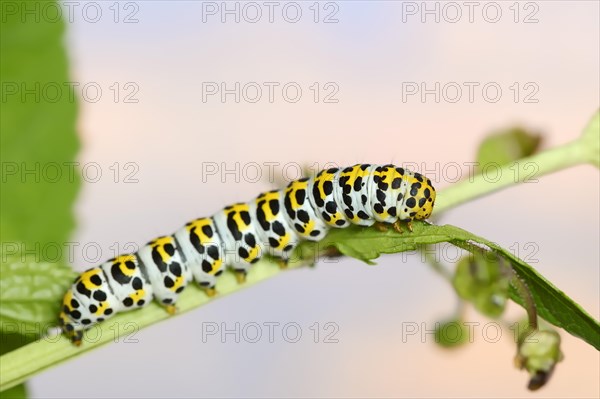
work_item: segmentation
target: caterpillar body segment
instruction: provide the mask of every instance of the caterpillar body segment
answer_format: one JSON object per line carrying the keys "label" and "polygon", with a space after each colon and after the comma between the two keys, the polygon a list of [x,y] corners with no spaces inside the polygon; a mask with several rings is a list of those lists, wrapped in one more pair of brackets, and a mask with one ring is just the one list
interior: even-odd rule
{"label": "caterpillar body segment", "polygon": [[174,236],[160,237],[150,242],[139,250],[137,254],[139,262],[138,266],[146,284],[152,287],[154,298],[160,303],[168,308],[170,312],[176,311],[173,307],[181,293],[192,279],[192,274],[189,265],[183,253],[179,248],[176,240]]}
{"label": "caterpillar body segment", "polygon": [[342,228],[349,226],[349,222],[344,215],[335,199],[335,191],[337,191],[336,185],[339,169],[335,168],[320,171],[314,178],[310,180],[308,187],[310,201],[318,216],[330,227]]}
{"label": "caterpillar body segment", "polygon": [[222,211],[216,213],[213,218],[217,230],[222,241],[221,246],[224,251],[224,255],[225,263],[235,271],[243,275],[247,273],[251,265],[260,260],[262,251],[260,243],[257,237],[257,224],[250,215],[250,205],[246,203],[239,203],[225,207]]}
{"label": "caterpillar body segment", "polygon": [[262,249],[267,251],[269,255],[280,258],[286,263],[294,248],[298,245],[300,238],[294,228],[291,227],[290,222],[285,213],[285,190],[273,190],[259,195],[255,200],[250,202],[250,213],[254,217],[257,224],[257,234],[260,243],[263,243]]}
{"label": "caterpillar body segment", "polygon": [[372,177],[375,166],[367,165],[356,165],[344,169],[337,172],[336,181],[339,188],[334,190],[335,200],[339,205],[342,212],[351,223],[362,226],[370,226],[374,224],[371,194],[372,196]]}
{"label": "caterpillar body segment", "polygon": [[396,230],[401,232],[400,222],[407,222],[409,227],[412,220],[428,218],[432,214],[436,193],[430,180],[422,175],[394,165],[382,165],[358,164],[344,169],[332,168],[320,172],[313,178],[305,178],[293,181],[284,189],[265,192],[246,203],[237,203],[226,207],[213,215],[191,221],[171,235],[160,237],[151,241],[134,254],[121,255],[81,274],[64,296],[62,309],[59,318],[63,331],[76,345],[80,344],[84,330],[118,313],[143,307],[153,299],[163,305],[169,313],[175,313],[177,298],[193,279],[209,295],[214,295],[216,281],[226,266],[233,269],[241,283],[253,264],[266,254],[279,258],[282,266],[286,265],[291,253],[302,240],[321,241],[331,228],[344,228],[350,225],[369,226],[375,224],[379,227],[392,224]]}
{"label": "caterpillar body segment", "polygon": [[309,191],[310,179],[304,177],[303,179],[292,181],[285,190],[285,194],[284,205],[288,221],[302,240],[319,241],[324,238],[327,232],[328,228],[322,218],[317,215],[317,210],[312,206]]}
{"label": "caterpillar body segment", "polygon": [[210,292],[214,289],[216,282],[216,278],[222,274],[225,264],[223,259],[222,246],[222,241],[217,231],[212,218],[198,218],[188,223],[177,231],[174,236],[182,252],[191,271],[193,278],[199,286]]}

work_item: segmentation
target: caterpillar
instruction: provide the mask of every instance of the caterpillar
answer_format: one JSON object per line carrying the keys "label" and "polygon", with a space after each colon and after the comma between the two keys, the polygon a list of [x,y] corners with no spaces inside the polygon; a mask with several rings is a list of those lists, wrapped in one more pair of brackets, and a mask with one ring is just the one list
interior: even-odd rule
{"label": "caterpillar", "polygon": [[216,294],[215,286],[217,277],[222,274],[226,266],[234,270],[239,283],[243,282],[252,264],[256,263],[267,250],[285,266],[294,248],[303,240],[318,241],[324,238],[330,228],[346,228],[351,225],[370,226],[376,223],[391,224],[398,231],[402,231],[400,223],[404,221],[412,232],[411,221],[425,219],[432,214],[436,193],[430,179],[418,173],[392,165],[358,164],[344,169],[334,168],[323,170],[312,178],[304,178],[290,182],[286,188],[263,193],[249,202],[230,205],[210,217],[203,217],[191,221],[171,235],[154,239],[133,254],[120,255],[80,274],[65,294],[59,319],[60,327],[73,344],[80,345],[85,330],[119,313],[143,307],[155,299],[171,314],[175,314],[177,298],[193,279],[210,297]]}

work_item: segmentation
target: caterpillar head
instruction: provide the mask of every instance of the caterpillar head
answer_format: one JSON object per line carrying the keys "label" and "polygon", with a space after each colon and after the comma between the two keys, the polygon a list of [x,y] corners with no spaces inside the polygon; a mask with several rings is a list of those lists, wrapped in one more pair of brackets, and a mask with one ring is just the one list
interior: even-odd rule
{"label": "caterpillar head", "polygon": [[436,196],[436,191],[432,184],[430,179],[424,178],[425,181],[422,184],[422,186],[417,195],[417,203],[418,209],[416,214],[414,218],[418,220],[427,219],[432,213]]}
{"label": "caterpillar head", "polygon": [[436,192],[432,184],[431,180],[418,173],[414,173],[409,179],[405,195],[401,206],[404,215],[408,216],[408,219],[415,219],[419,220],[426,219],[431,215],[435,201],[436,196]]}

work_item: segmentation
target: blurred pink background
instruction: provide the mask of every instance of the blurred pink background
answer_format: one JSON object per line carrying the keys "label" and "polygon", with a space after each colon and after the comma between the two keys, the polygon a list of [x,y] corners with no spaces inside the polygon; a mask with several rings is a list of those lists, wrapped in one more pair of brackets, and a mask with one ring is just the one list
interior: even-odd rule
{"label": "blurred pink background", "polygon": [[[497,2],[502,14],[497,23],[487,2],[478,3],[470,23],[467,7],[458,2],[463,18],[452,24],[456,12],[444,3],[427,2],[428,9],[440,8],[439,24],[432,15],[421,15],[422,2],[297,2],[302,14],[298,23],[287,22],[281,13],[286,3],[278,3],[270,24],[267,7],[258,2],[263,18],[253,24],[254,10],[247,8],[237,24],[233,15],[203,15],[224,3],[185,1],[119,2],[118,23],[110,3],[99,3],[103,14],[97,23],[87,22],[78,7],[67,34],[73,77],[82,86],[93,81],[103,89],[98,102],[80,101],[81,164],[96,162],[104,173],[98,182],[84,185],[77,204],[79,226],[72,240],[100,245],[105,260],[129,242],[141,244],[158,235],[172,232],[191,218],[211,214],[228,203],[249,199],[270,186],[266,177],[257,182],[248,181],[250,163],[279,162],[276,172],[302,164],[417,163],[441,188],[450,184],[445,164],[473,162],[479,141],[490,131],[520,125],[543,133],[545,149],[575,139],[599,105],[599,4],[588,1]],[[373,268],[349,258],[287,273],[135,334],[138,342],[112,344],[43,373],[30,381],[33,397],[475,397],[599,397],[600,355],[594,348],[562,332],[564,358],[547,387],[535,394],[524,389],[529,375],[513,367],[514,346],[509,328],[502,329],[502,339],[495,343],[483,336],[482,328],[488,321],[469,308],[467,320],[479,323],[474,343],[453,351],[438,349],[430,336],[401,336],[407,322],[433,329],[435,322],[451,317],[458,303],[453,289],[417,257],[383,256]],[[599,172],[590,166],[580,166],[484,198],[447,212],[439,222],[454,224],[529,256],[536,268],[599,319]],[[288,343],[277,334],[274,342],[222,342],[217,336],[201,341],[202,322],[227,323],[299,323],[304,334],[298,343]],[[234,84],[256,82],[264,88],[262,99],[253,104],[243,95],[238,104],[230,94],[223,103],[217,94],[203,102],[203,82]],[[433,96],[406,96],[407,81],[432,87],[454,82],[463,87],[462,99],[452,104],[453,91],[436,103]],[[303,90],[298,102],[284,100],[280,88],[291,81]],[[503,90],[495,104],[484,99],[480,88],[490,81]],[[338,343],[323,343],[326,322],[336,323]],[[240,162],[239,183],[233,174],[221,176],[221,164],[232,170]],[[74,266],[79,271],[91,266],[77,250]],[[203,166],[219,164],[219,174],[202,177]],[[586,212],[557,213],[573,201]],[[478,82],[472,103],[463,82]],[[523,310],[510,304],[508,320],[523,316]],[[272,104],[264,82],[278,82]],[[320,323],[320,343],[313,342],[312,324]],[[337,103],[324,103],[324,96],[336,90]],[[519,100],[515,102],[513,83],[519,82]],[[314,82],[319,84],[319,102],[314,101]],[[523,101],[535,89],[535,103]],[[575,197],[566,191],[577,180]],[[121,173],[115,183],[114,162]],[[338,23],[322,22],[328,14]],[[124,23],[126,15],[139,22]]]}

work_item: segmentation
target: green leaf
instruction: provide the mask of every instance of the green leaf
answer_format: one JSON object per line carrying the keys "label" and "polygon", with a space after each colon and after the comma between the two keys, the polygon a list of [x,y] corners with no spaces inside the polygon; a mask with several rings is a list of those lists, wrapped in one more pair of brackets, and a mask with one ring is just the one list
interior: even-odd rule
{"label": "green leaf", "polygon": [[[11,2],[11,12],[4,8],[0,28],[0,75],[2,91],[2,102],[0,124],[0,157],[2,161],[2,189],[0,193],[0,211],[2,218],[0,233],[3,242],[22,242],[29,248],[42,247],[49,243],[64,244],[74,225],[74,218],[70,210],[79,186],[79,172],[69,163],[74,161],[79,145],[75,130],[76,110],[75,98],[68,74],[68,62],[63,43],[64,24],[62,20],[51,21],[47,18],[36,18],[32,15],[22,18],[22,7],[32,7],[25,2]],[[46,6],[42,0],[37,5],[41,10]]]}
{"label": "green leaf", "polygon": [[[35,337],[12,333],[10,334],[0,334],[0,356],[17,348],[33,341]],[[25,384],[19,384],[5,391],[0,392],[0,399],[22,399],[27,398],[27,390]]]}
{"label": "green leaf", "polygon": [[443,348],[452,349],[459,347],[469,342],[469,330],[461,319],[454,319],[439,323],[436,324],[435,333],[435,342]]}
{"label": "green leaf", "polygon": [[[391,229],[384,233],[380,232],[373,228],[365,229],[354,227],[333,230],[323,241],[321,245],[332,245],[345,255],[351,256],[371,264],[373,259],[377,258],[380,254],[399,252],[416,249],[418,245],[424,245],[448,242],[473,253],[490,250],[510,263],[519,279],[525,283],[531,294],[539,315],[550,323],[562,328],[573,335],[578,337],[600,350],[600,324],[595,320],[570,298],[542,276],[532,267],[506,250],[494,243],[454,226],[449,225],[439,226],[429,225],[423,222],[413,222],[413,232],[400,234]],[[521,296],[516,288],[511,284],[509,294],[511,299],[522,306],[526,307],[526,299]]]}
{"label": "green leaf", "polygon": [[409,251],[416,251],[419,246],[429,244],[449,241],[453,238],[442,231],[433,231],[431,227],[421,222],[413,222],[413,233],[406,232],[401,234],[390,228],[386,231],[382,232],[374,228],[364,228],[356,226],[351,226],[344,229],[334,229],[321,241],[315,245],[323,249],[332,246],[336,247],[342,254],[353,257],[371,265],[375,264],[372,260],[377,258],[382,254],[388,254]]}
{"label": "green leaf", "polygon": [[453,285],[460,297],[473,303],[476,309],[488,317],[495,318],[499,317],[503,312],[505,308],[508,295],[508,290],[511,276],[507,272],[503,266],[503,263],[495,256],[487,256],[487,253],[475,253],[460,259],[457,265],[453,279]]}
{"label": "green leaf", "polygon": [[27,392],[26,386],[24,383],[15,386],[7,390],[0,392],[0,399],[24,399],[28,397]]}
{"label": "green leaf", "polygon": [[69,268],[62,265],[49,263],[23,263],[17,255],[0,264],[0,330],[6,333],[17,333],[23,335],[31,335],[38,336],[44,333],[47,328],[56,324],[62,297],[77,274]]}
{"label": "green leaf", "polygon": [[476,158],[479,166],[479,170],[485,169],[485,166],[489,164],[504,165],[528,156],[536,152],[541,141],[541,136],[529,133],[525,130],[520,128],[514,128],[509,130],[490,135],[480,144]]}

